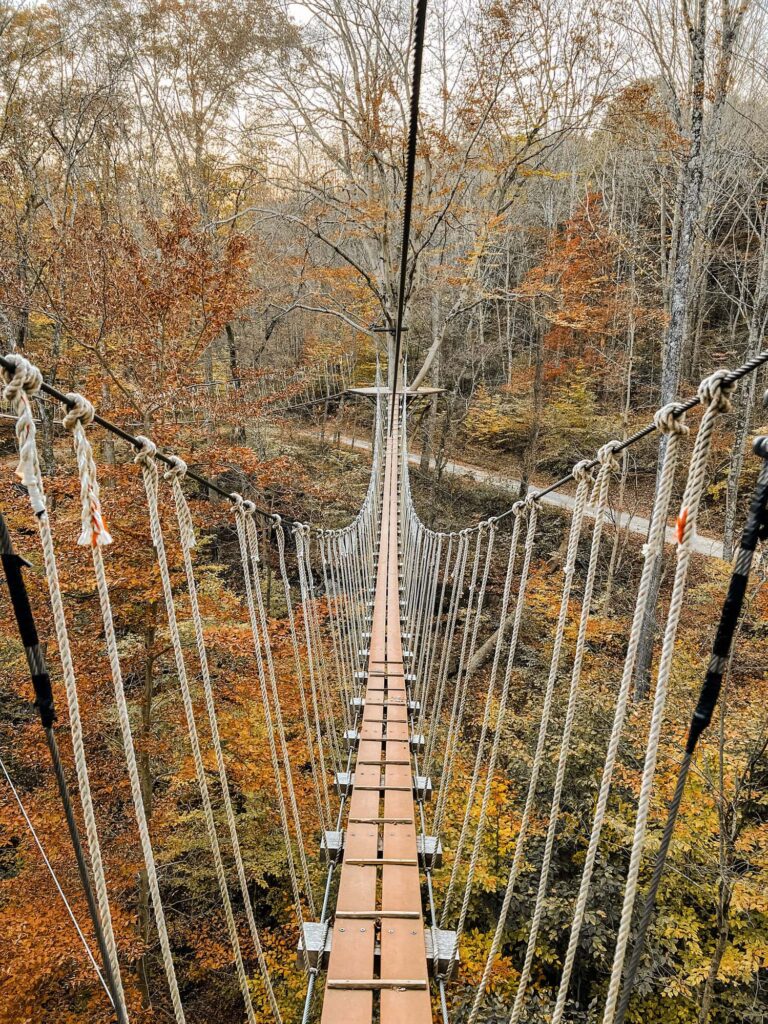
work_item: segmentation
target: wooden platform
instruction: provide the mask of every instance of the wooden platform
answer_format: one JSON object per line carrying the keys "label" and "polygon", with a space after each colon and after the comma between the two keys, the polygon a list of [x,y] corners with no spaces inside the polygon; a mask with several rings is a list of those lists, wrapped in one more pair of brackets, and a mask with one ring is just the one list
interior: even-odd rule
{"label": "wooden platform", "polygon": [[431,1024],[432,1018],[417,850],[416,809],[413,796],[414,767],[412,762],[400,621],[398,547],[397,422],[387,447],[379,556],[372,617],[367,684],[354,775],[322,1013],[322,1024],[372,1024],[377,1003],[380,1024]]}

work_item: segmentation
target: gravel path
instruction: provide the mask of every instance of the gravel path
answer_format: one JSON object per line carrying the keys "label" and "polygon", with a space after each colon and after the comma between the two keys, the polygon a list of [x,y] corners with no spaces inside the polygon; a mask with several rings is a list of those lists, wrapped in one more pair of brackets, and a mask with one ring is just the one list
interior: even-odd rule
{"label": "gravel path", "polygon": [[[480,482],[508,492],[513,499],[519,493],[520,481],[505,474],[457,461],[447,461],[443,472],[459,477]],[[606,515],[606,520],[643,537],[647,536],[650,524],[647,518],[633,513],[609,511]],[[708,536],[696,535],[693,542],[693,551],[708,557],[723,559],[723,543]],[[543,504],[565,509],[573,509],[574,497],[567,493],[556,491],[545,496],[542,500]],[[339,441],[345,447],[365,451],[371,451],[371,443],[359,438],[354,439],[346,435],[341,435]],[[666,531],[666,542],[671,545],[676,544],[675,529],[669,525]],[[417,452],[409,455],[409,464],[416,466],[420,465],[421,457]],[[301,430],[296,433],[318,440],[320,436],[316,431]],[[588,506],[585,515],[594,517],[594,510]],[[434,459],[429,464],[434,468]]]}

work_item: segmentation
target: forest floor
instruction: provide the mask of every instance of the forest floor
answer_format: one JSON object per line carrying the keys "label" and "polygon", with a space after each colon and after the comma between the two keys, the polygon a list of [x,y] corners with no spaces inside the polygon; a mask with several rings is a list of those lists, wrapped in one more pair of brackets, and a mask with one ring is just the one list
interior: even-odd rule
{"label": "forest floor", "polygon": [[[518,496],[520,489],[520,479],[503,472],[487,469],[464,461],[447,460],[442,472],[471,481],[475,481],[502,491],[512,496]],[[647,517],[633,512],[609,509],[606,514],[606,521],[636,535],[647,536],[650,524]],[[693,550],[708,557],[722,559],[723,555],[722,541],[698,533],[693,542]],[[346,448],[369,452],[372,444],[365,439],[343,434],[336,435],[332,430],[325,430],[326,442],[334,441]],[[566,491],[559,490],[544,496],[541,503],[563,509],[573,509],[574,496]],[[310,428],[296,428],[296,435],[320,441],[322,431]],[[666,532],[666,541],[670,546],[676,543],[675,526],[668,526]],[[418,452],[409,454],[409,463],[413,466],[419,466],[422,458]],[[589,517],[594,517],[594,509],[588,506],[586,512]],[[430,470],[435,470],[435,460],[430,458]],[[547,484],[538,484],[543,488]]]}

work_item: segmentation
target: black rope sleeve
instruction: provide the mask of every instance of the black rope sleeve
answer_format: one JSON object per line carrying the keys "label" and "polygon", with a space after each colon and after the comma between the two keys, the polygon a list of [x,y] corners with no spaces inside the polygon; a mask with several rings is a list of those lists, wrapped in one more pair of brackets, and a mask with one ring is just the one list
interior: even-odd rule
{"label": "black rope sleeve", "polygon": [[35,696],[35,704],[43,727],[47,729],[51,728],[56,718],[51,682],[44,654],[40,645],[34,618],[22,572],[28,563],[13,551],[12,543],[4,518],[0,512],[0,560],[20,636],[26,655]]}

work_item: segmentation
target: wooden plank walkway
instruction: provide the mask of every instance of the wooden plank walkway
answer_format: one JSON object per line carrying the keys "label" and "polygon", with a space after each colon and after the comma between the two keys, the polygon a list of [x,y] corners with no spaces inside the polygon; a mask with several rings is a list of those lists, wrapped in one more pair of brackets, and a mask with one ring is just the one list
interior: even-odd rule
{"label": "wooden plank walkway", "polygon": [[321,1024],[372,1024],[377,998],[380,1024],[431,1024],[432,1019],[417,850],[416,815],[401,632],[398,551],[398,434],[396,421],[386,454],[380,541],[371,630],[367,684],[353,789],[351,795]]}

